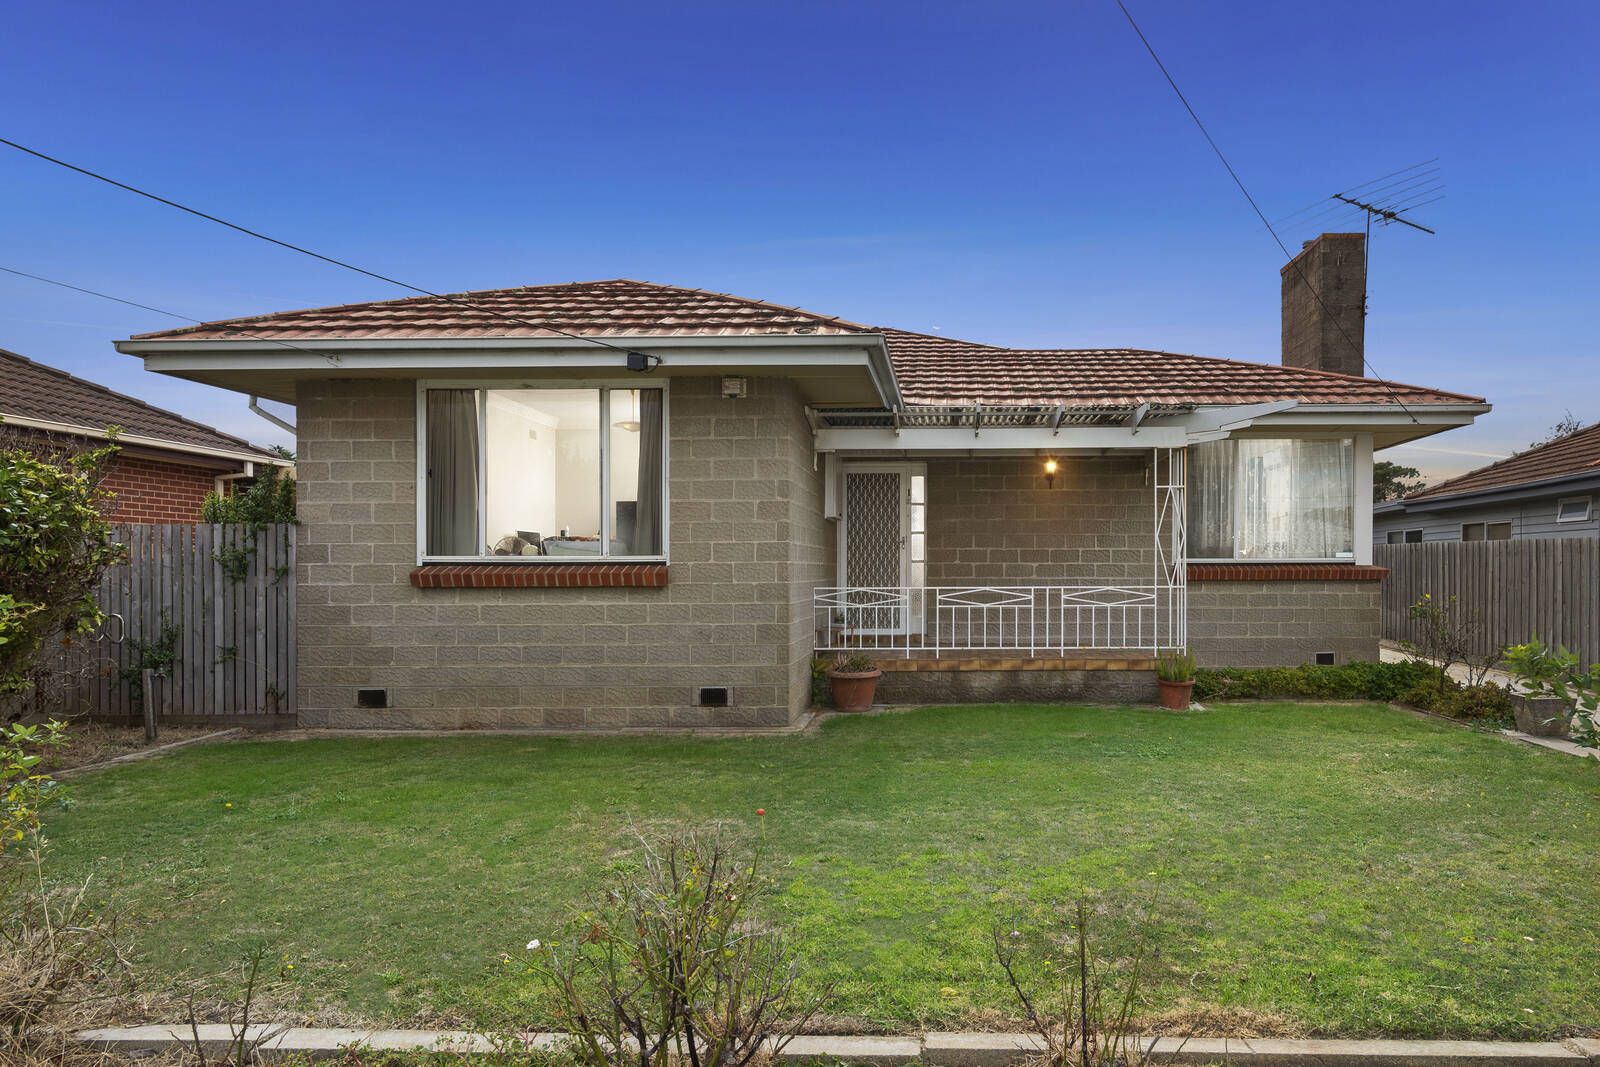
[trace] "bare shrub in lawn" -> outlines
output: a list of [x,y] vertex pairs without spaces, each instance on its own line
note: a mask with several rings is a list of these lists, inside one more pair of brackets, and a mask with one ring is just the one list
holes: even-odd
[[993,937],[997,962],[1030,1027],[1039,1037],[1045,1050],[1035,1059],[1035,1067],[1134,1067],[1149,1063],[1153,1047],[1142,1047],[1134,1028],[1144,951],[1142,942],[1118,988],[1112,969],[1092,948],[1088,935],[1088,907],[1079,900],[1070,931],[1046,937],[1043,947],[1037,949],[1014,923],[996,927]]
[[587,1067],[665,1067],[669,1060],[695,1067],[743,1067],[775,1056],[824,1005],[831,990],[809,999],[797,992],[799,961],[780,933],[755,919],[755,910],[770,884],[760,872],[760,849],[747,860],[737,859],[719,831],[708,834],[676,834],[654,841],[642,839],[640,868],[624,875],[576,919],[571,935],[552,944],[530,943],[535,969],[553,993],[570,1039],[566,1051]]
[[37,848],[28,856],[0,860],[0,1063],[80,1065],[100,1061],[101,1055],[75,1042],[76,1031],[102,1023],[127,989],[128,969],[116,945],[113,924],[93,911],[86,900],[87,884],[71,888],[51,888],[44,879],[41,852]]

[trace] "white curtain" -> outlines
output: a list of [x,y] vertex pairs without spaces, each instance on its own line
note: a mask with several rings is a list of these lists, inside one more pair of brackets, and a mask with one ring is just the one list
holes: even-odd
[[1354,498],[1354,452],[1351,440],[1245,439],[1200,444],[1190,448],[1189,523],[1190,558],[1272,560],[1343,558],[1353,552]]
[[1234,454],[1232,441],[1220,441],[1192,446],[1189,450],[1188,507],[1187,539],[1189,556],[1198,559],[1224,559],[1233,557],[1233,525]]

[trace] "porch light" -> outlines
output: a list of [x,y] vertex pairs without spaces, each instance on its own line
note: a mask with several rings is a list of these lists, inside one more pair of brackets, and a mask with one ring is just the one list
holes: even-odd
[[1048,488],[1053,488],[1053,484],[1054,478],[1059,468],[1057,460],[1053,458],[1046,458],[1044,465],[1044,471],[1046,483]]

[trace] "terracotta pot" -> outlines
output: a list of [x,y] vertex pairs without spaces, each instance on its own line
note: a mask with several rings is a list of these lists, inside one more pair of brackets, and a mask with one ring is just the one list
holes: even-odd
[[1160,692],[1160,703],[1163,708],[1174,710],[1185,710],[1190,707],[1192,692],[1195,682],[1191,680],[1181,682],[1162,680],[1158,680]]
[[882,674],[880,669],[865,672],[844,672],[831,670],[827,671],[833,703],[837,710],[845,712],[866,712],[873,706],[877,683]]

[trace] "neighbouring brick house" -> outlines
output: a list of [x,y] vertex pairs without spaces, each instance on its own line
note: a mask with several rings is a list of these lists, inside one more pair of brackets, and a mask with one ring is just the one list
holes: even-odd
[[6,441],[42,447],[84,447],[104,440],[109,427],[117,427],[119,448],[102,484],[114,497],[113,521],[124,523],[194,523],[200,520],[201,504],[210,491],[225,493],[236,480],[253,477],[261,465],[291,466],[285,459],[246,441],[9,351],[0,350],[0,423]]
[[[1249,665],[1376,657],[1379,569],[1371,566],[1371,452],[1470,422],[1488,406],[1474,397],[1328,372],[1140,350],[1019,350],[865,325],[752,299],[619,279],[294,311],[140,336],[118,344],[151,369],[296,404],[301,527],[298,551],[299,707],[303,724],[380,727],[789,725],[808,707],[813,656],[864,648],[888,671],[880,691],[888,701],[1025,697],[1142,699],[1153,694],[1152,658],[1158,650],[1191,647],[1205,663]],[[1313,312],[1288,296],[1284,319]]]

